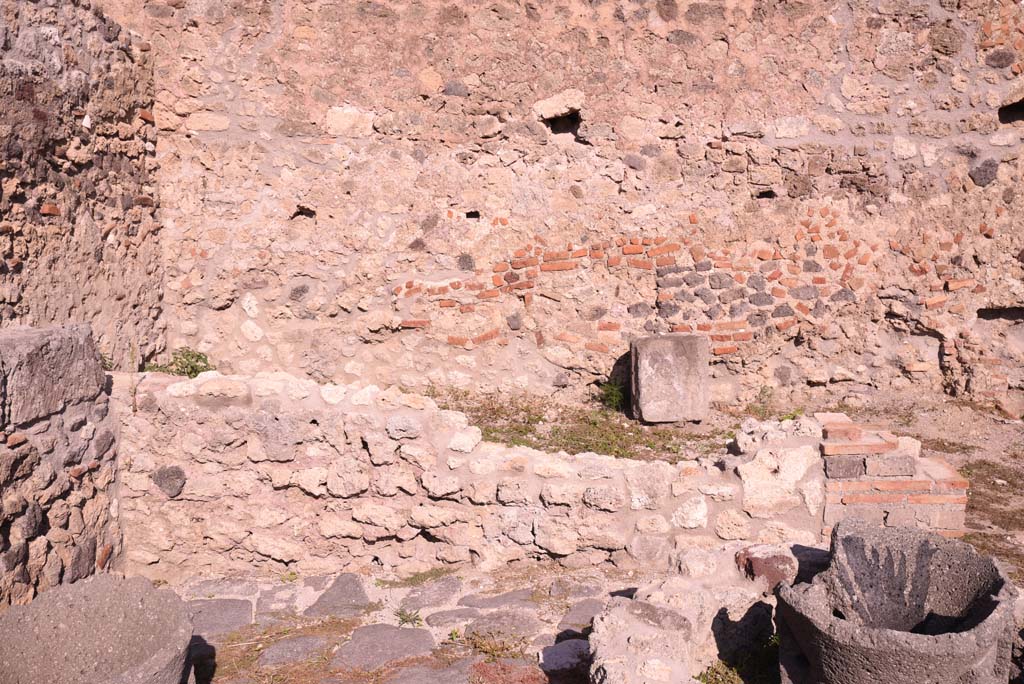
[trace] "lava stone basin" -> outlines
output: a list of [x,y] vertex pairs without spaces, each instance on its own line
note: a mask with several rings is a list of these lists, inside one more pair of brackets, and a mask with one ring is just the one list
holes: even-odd
[[777,621],[780,639],[780,666],[783,684],[983,684],[1006,684],[1009,678],[1014,629],[1013,606],[1018,592],[991,558],[980,555],[969,545],[916,529],[880,528],[854,520],[841,522],[832,533],[830,567],[808,583],[780,587]]
[[100,575],[70,585],[51,589],[26,606],[14,606],[0,616],[0,683],[9,684],[180,684],[186,665],[188,649],[192,634],[192,624],[186,605],[170,589],[158,589],[143,578],[122,579],[109,575]]

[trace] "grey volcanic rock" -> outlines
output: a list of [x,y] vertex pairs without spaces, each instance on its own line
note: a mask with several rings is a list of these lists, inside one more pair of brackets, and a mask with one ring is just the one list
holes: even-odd
[[1,426],[28,423],[61,411],[72,402],[97,396],[103,388],[104,376],[99,355],[89,325],[81,324],[63,327],[39,329],[23,327],[10,328],[0,332],[0,370],[3,382]]
[[305,611],[305,616],[320,617],[326,616],[345,617],[352,617],[360,614],[369,605],[369,601],[359,576],[351,573],[347,573],[338,576],[331,585],[310,608]]
[[707,336],[700,335],[669,334],[642,338],[634,341],[631,346],[633,405],[636,416],[647,422],[700,421],[706,416],[709,402],[709,372],[710,350]]
[[185,604],[170,589],[158,589],[143,578],[120,579],[109,575],[100,575],[71,585],[52,589],[27,606],[16,606],[0,616],[0,681],[9,684],[181,684],[193,628]]
[[354,631],[349,641],[338,649],[331,661],[331,667],[370,671],[376,670],[390,663],[430,653],[435,648],[435,641],[427,629],[411,629],[382,624],[375,624],[359,628]]
[[924,681],[933,684],[1004,684],[1009,680],[1011,651],[1015,632],[1013,606],[1018,593],[992,559],[979,555],[970,545],[916,529],[876,528],[861,520],[841,521],[833,531],[831,566],[808,584],[780,585],[777,622],[781,639],[780,664],[783,684],[917,684]]

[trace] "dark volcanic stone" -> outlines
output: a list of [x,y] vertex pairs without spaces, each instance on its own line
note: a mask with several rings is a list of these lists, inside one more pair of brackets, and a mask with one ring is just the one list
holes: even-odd
[[969,172],[969,176],[976,185],[980,187],[985,187],[995,181],[997,177],[999,162],[994,159],[987,159],[974,167]]
[[382,624],[375,624],[356,629],[352,634],[350,640],[339,648],[330,662],[331,668],[343,668],[367,671],[373,671],[394,662],[431,653],[436,644],[430,632],[425,629],[404,628]]
[[369,600],[366,594],[359,576],[351,573],[346,573],[337,577],[331,585],[304,614],[313,617],[329,616],[344,617],[353,617],[361,614],[369,604]]
[[181,492],[186,482],[186,477],[183,469],[177,466],[164,466],[153,472],[151,477],[154,482],[161,490],[166,495],[170,498],[176,498]]
[[1016,54],[1013,49],[1006,48],[995,50],[985,57],[985,62],[989,67],[1001,69],[1011,66],[1016,60]]

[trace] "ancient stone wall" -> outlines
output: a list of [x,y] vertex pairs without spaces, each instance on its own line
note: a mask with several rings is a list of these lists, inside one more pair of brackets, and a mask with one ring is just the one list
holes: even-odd
[[108,566],[120,551],[120,534],[116,519],[116,498],[113,493],[116,420],[109,414],[106,381],[97,350],[87,325],[39,330],[13,326],[0,332],[0,535],[0,610],[9,603],[21,604],[30,601],[36,593],[61,583],[71,583]]
[[[472,562],[491,568],[521,559],[553,557],[570,566],[643,563],[646,568],[685,564],[688,550],[742,540],[816,542],[820,536],[824,495],[819,426],[810,419],[772,433],[786,445],[758,450],[747,465],[722,472],[713,461],[645,462],[586,453],[573,456],[481,442],[481,432],[461,413],[439,410],[430,398],[375,387],[323,385],[279,373],[246,378],[210,373],[191,381],[151,374],[133,390],[130,378],[120,378],[115,395],[126,404],[134,394],[138,412],[118,410],[125,420],[120,443],[121,508],[128,571],[171,581],[190,575],[220,574],[255,569],[309,573],[378,567],[405,575],[451,563]],[[781,474],[772,470],[780,461],[786,464]]]
[[120,367],[137,366],[163,348],[163,329],[160,320],[163,273],[155,212],[157,194],[152,172],[155,158],[151,74],[146,46],[131,43],[126,31],[91,8],[88,0],[1,0],[0,5],[0,291],[0,324],[43,326],[74,321],[91,323],[100,351]]
[[206,350],[227,373],[282,369],[326,382],[374,381],[421,389],[427,382],[579,392],[586,383],[611,372],[635,335],[673,329],[707,331],[715,343],[718,399],[731,400],[768,385],[784,388],[836,384],[851,391],[915,384],[986,397],[1022,390],[1019,308],[1024,300],[1020,192],[1022,10],[1010,0],[766,2],[744,1],[383,2],[151,0],[140,13],[136,3],[107,0],[108,11],[152,41],[158,85],[154,112],[158,129],[172,343]]
[[[552,557],[571,567],[604,564],[681,569],[703,557],[694,549],[718,549],[743,541],[817,544],[825,528],[826,494],[832,502],[838,477],[852,478],[851,473],[834,473],[826,482],[821,423],[813,418],[744,424],[731,454],[672,462],[619,459],[592,453],[569,455],[481,442],[481,432],[459,412],[439,410],[431,398],[368,386],[321,385],[281,373],[242,377],[209,372],[192,381],[152,373],[142,380],[120,375],[115,392],[122,418],[119,476],[128,571],[173,582],[189,576],[293,569],[304,574],[375,568],[407,575],[447,564],[469,562],[492,568],[523,559]],[[962,528],[963,502],[959,504],[960,523],[925,516],[927,510],[951,507],[955,502],[926,501],[882,508],[863,501],[836,500],[827,524],[839,517],[833,510],[852,503],[845,514],[895,524],[912,525],[954,531]],[[871,470],[878,488],[906,492],[910,481],[901,468],[917,472],[919,443],[905,439],[878,457],[892,463],[881,473]],[[851,492],[859,483],[845,481]]]

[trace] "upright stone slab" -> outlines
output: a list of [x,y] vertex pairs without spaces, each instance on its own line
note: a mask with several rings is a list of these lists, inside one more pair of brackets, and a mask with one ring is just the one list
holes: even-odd
[[638,339],[631,344],[633,406],[635,415],[643,421],[652,423],[690,421],[701,421],[706,417],[709,403],[709,373],[710,351],[707,336],[688,334],[665,334]]

